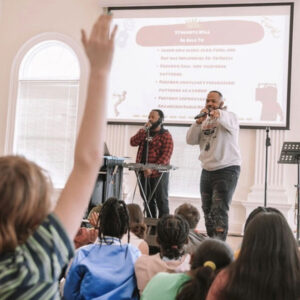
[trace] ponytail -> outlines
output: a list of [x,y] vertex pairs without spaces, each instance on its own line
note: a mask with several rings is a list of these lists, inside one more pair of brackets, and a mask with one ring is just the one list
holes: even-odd
[[188,281],[183,284],[177,295],[176,300],[205,300],[209,289],[211,284],[215,277],[215,272],[211,267],[207,266],[201,266],[194,270],[193,271],[193,277]]
[[210,287],[217,273],[222,269],[228,266],[233,260],[233,253],[230,247],[224,242],[219,240],[213,239],[206,239],[199,245],[193,255],[191,263],[191,279],[183,284],[175,300],[205,300]]

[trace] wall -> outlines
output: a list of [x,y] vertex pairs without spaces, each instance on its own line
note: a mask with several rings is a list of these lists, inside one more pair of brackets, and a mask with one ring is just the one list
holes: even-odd
[[[12,67],[16,56],[22,45],[35,36],[44,32],[57,32],[68,36],[80,45],[80,28],[89,30],[93,22],[101,11],[101,6],[144,5],[158,5],[162,2],[157,0],[146,1],[135,1],[125,0],[119,1],[107,0],[103,1],[89,0],[1,0],[0,5],[0,35],[1,47],[0,64],[1,68],[0,81],[0,155],[5,154],[5,140],[7,136],[8,129],[7,125],[9,102],[13,100],[11,87]],[[268,195],[268,204],[276,206],[283,210],[288,218],[292,227],[294,228],[293,205],[295,198],[297,174],[295,165],[286,166],[278,166],[276,161],[279,149],[282,141],[300,141],[300,123],[297,118],[300,110],[300,85],[296,83],[300,75],[299,61],[300,45],[300,4],[295,2],[294,21],[292,72],[291,115],[291,130],[282,133],[276,132],[271,132],[270,164],[269,168],[273,173],[269,175],[270,181]],[[240,130],[240,143],[243,161],[242,171],[237,189],[233,200],[230,217],[230,231],[236,233],[241,232],[244,220],[249,211],[255,206],[263,204],[264,147],[264,132],[260,130]],[[137,131],[138,126],[109,126],[107,140],[113,154],[134,157],[136,150],[128,146],[129,137]],[[179,0],[173,1],[165,0],[163,4],[209,4],[242,3],[255,3],[264,1],[212,1],[205,0],[191,1]],[[125,184],[124,192],[129,194],[135,184],[132,174],[125,172],[124,178]],[[184,201],[190,201],[200,207],[200,199],[193,199],[171,198],[171,210]],[[272,1],[267,2],[289,2],[284,0],[278,1]],[[204,229],[202,221],[200,228]]]
[[0,31],[1,48],[0,63],[1,67],[0,80],[0,109],[1,113],[0,122],[0,154],[4,154],[5,141],[5,137],[7,130],[7,123],[8,101],[10,99],[12,91],[10,90],[11,78],[14,74],[12,73],[13,69],[14,60],[18,52],[27,41],[40,34],[45,32],[58,33],[65,35],[80,45],[80,29],[83,28],[89,30],[95,20],[102,10],[98,1],[94,0],[83,1],[77,0],[65,0],[61,1],[57,0],[50,1],[26,0],[2,0],[2,11]]

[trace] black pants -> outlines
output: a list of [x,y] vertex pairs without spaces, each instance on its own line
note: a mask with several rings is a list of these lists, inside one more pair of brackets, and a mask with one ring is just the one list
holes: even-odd
[[[144,193],[146,190],[146,201],[147,201],[153,218],[157,218],[157,209],[158,211],[158,217],[160,218],[164,215],[169,214],[168,195],[169,173],[163,173],[162,177],[151,200],[149,202],[149,198],[153,191],[159,178],[159,177],[152,178],[150,177],[145,178],[143,173],[141,171],[140,176],[141,183],[144,189]],[[145,207],[147,217],[151,217],[146,207]],[[142,192],[141,194],[142,198],[143,198]],[[147,187],[145,186],[147,182]]]
[[213,171],[202,170],[200,185],[201,198],[202,202],[202,207],[205,219],[205,224],[208,236],[213,237],[217,237],[223,240],[226,240],[228,229],[228,213],[233,194],[235,190],[240,172],[240,166],[231,166],[219,170]]

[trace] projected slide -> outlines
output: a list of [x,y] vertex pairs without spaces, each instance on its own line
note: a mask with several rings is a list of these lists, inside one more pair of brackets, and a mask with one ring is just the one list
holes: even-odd
[[194,118],[205,105],[206,95],[211,90],[217,90],[223,93],[227,109],[236,113],[242,126],[263,126],[287,127],[289,114],[288,110],[289,78],[289,52],[291,17],[291,5],[251,6],[197,7],[186,8],[124,9],[112,8],[115,23],[119,26],[116,42],[115,56],[112,72],[109,96],[108,120],[112,122],[137,123],[144,123],[151,109],[158,108],[164,111],[166,124],[192,124]]

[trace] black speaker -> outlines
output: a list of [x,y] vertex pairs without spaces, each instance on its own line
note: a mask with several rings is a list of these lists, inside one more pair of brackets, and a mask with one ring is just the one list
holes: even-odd
[[93,207],[103,203],[110,197],[114,197],[118,199],[122,199],[122,190],[123,170],[123,166],[124,158],[122,158],[111,156],[105,156],[103,165],[100,169],[96,180],[94,189],[88,206],[87,215]]
[[157,233],[156,226],[157,228],[157,223],[159,219],[153,218],[145,218],[144,221],[147,227],[146,232],[146,237],[145,239],[149,246],[149,254],[152,255],[157,253],[160,252],[160,247],[158,243],[157,242]]

